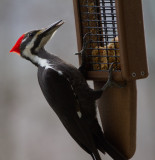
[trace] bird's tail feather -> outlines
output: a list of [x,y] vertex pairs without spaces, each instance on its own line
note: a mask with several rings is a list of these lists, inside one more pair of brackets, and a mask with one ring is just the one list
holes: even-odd
[[105,154],[106,151],[114,160],[127,160],[127,158],[122,154],[111,144],[109,142],[105,137],[101,129],[101,128],[98,123],[97,118],[94,122],[93,126],[93,130],[92,131],[93,135],[96,145],[96,146],[101,152]]
[[99,153],[95,154],[96,153],[92,153],[91,155],[93,159],[94,160],[101,160],[100,155],[99,157]]
[[122,154],[113,146],[105,139],[105,136],[103,140],[102,138],[102,143],[103,141],[102,146],[102,150],[100,147],[101,153],[102,151],[103,150],[109,154],[114,160],[127,160],[127,158]]

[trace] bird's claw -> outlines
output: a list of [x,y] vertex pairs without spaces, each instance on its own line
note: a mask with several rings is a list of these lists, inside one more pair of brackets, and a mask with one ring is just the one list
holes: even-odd
[[84,55],[84,53],[88,45],[88,44],[92,42],[92,40],[88,40],[86,41],[87,36],[91,34],[90,32],[89,32],[85,34],[83,38],[83,45],[81,51],[77,53],[74,53],[74,55]]
[[124,84],[120,83],[122,84],[115,82],[113,79],[112,73],[114,68],[114,64],[116,64],[116,62],[113,62],[110,66],[109,70],[109,74],[108,79],[105,85],[103,86],[102,91],[107,90],[105,89],[113,87],[124,88],[126,85],[126,83],[122,83]]
[[79,70],[84,76],[85,78],[86,75],[86,71],[87,73],[86,68],[86,58],[85,60],[86,56],[85,54],[88,44],[89,44],[93,41],[90,39],[86,40],[87,36],[91,34],[90,32],[89,32],[85,34],[83,38],[83,45],[81,51],[77,53],[74,54],[77,55],[81,55],[82,59],[82,62],[79,68]]

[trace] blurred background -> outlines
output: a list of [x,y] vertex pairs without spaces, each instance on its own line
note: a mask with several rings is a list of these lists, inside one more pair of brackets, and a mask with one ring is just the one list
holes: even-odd
[[[47,44],[46,49],[49,51],[54,53],[66,61],[73,64],[78,67],[78,58],[72,54],[77,52],[76,38],[72,0],[20,0],[1,0],[0,3],[0,160],[83,160],[91,160],[91,157],[80,148],[69,135],[53,111],[49,106],[44,98],[37,81],[37,68],[27,61],[23,59],[16,54],[9,54],[9,51],[19,37],[25,32],[44,27],[58,20],[62,19],[66,21],[66,22],[59,30],[51,42]],[[147,53],[150,76],[146,79],[137,81],[138,95],[138,102],[137,135],[137,150],[132,160],[155,160],[155,100],[154,95],[155,91],[155,87],[154,83],[155,79],[155,48],[155,12],[154,8],[155,4],[155,0],[143,0],[143,8]],[[102,159],[108,160],[112,159],[107,156],[102,156]]]

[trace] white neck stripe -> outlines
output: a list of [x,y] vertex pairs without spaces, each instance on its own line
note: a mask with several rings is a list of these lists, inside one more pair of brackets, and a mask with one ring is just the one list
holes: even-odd
[[39,66],[44,67],[46,68],[44,69],[53,68],[49,65],[51,64],[47,61],[49,60],[43,59],[35,55],[33,55],[33,58],[31,55],[31,59],[35,64],[36,62]]

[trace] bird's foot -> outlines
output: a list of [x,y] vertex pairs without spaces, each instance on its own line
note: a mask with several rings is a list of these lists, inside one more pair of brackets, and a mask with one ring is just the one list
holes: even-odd
[[88,44],[89,44],[93,41],[89,39],[87,40],[88,35],[92,34],[89,32],[85,34],[83,38],[83,43],[82,50],[79,52],[74,54],[77,55],[81,55],[82,57],[82,62],[79,68],[79,70],[84,76],[85,78],[87,70],[86,69],[86,51]]
[[87,33],[83,36],[83,45],[81,51],[77,53],[74,53],[74,55],[84,55],[86,49],[89,43],[93,41],[89,39],[90,40],[86,40],[88,36],[88,35],[92,34],[89,32]]
[[109,70],[109,74],[108,79],[106,83],[101,89],[103,91],[104,91],[108,88],[114,87],[123,88],[127,85],[126,84],[124,81],[122,85],[122,82],[121,84],[114,81],[113,78],[112,73],[114,68],[114,64],[117,62],[113,62],[110,67]]

